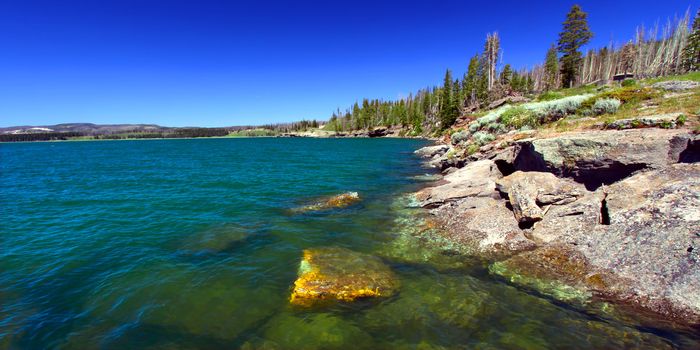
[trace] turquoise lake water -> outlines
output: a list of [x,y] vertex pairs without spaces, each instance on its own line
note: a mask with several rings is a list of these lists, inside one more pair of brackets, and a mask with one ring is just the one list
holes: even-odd
[[[428,172],[411,152],[427,143],[419,140],[377,139],[196,139],[172,140],[0,144],[0,349],[331,349],[432,349],[663,348],[670,347],[691,348],[697,345],[697,336],[661,329],[651,329],[563,305],[490,276],[485,266],[445,251],[423,248],[420,233],[424,211],[412,207],[409,193],[427,184],[420,177]],[[289,298],[304,248],[340,247],[381,257],[400,280],[399,293],[389,298],[307,308],[289,306]],[[299,214],[292,210],[324,197],[350,191],[358,192],[362,200],[351,207]]]

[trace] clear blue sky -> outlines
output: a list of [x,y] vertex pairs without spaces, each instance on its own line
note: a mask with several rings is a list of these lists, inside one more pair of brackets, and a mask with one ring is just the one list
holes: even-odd
[[264,1],[178,1],[121,0],[63,1],[0,0],[0,126],[75,122],[112,123],[154,123],[170,126],[221,126],[292,121],[304,118],[327,119],[336,108],[344,109],[360,98],[396,99],[425,86],[439,84],[447,67],[462,76],[470,56],[481,50],[487,32],[498,31],[502,38],[503,60],[517,67],[530,66],[542,60],[548,46],[555,41],[566,13],[573,3],[579,3],[589,15],[590,25],[595,34],[592,47],[630,40],[637,24],[650,25],[684,13],[690,6],[693,15],[698,8],[694,0],[527,1],[348,1],[286,2]]

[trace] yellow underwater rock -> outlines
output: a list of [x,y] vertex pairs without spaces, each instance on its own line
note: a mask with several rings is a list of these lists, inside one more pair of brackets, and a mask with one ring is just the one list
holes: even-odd
[[299,276],[295,282],[290,302],[296,305],[308,306],[319,301],[353,301],[359,298],[387,296],[393,295],[399,286],[397,278],[388,266],[382,263],[381,259],[371,255],[355,252],[344,248],[334,247],[305,249],[299,269]]
[[361,200],[357,192],[347,192],[345,193],[339,194],[331,197],[322,199],[315,203],[297,208],[292,211],[297,212],[304,212],[325,210],[335,208],[341,208],[349,206]]

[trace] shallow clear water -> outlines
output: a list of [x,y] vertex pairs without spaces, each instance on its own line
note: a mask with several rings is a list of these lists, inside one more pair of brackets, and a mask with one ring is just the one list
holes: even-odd
[[[405,195],[423,185],[419,178],[426,173],[412,153],[423,141],[386,139],[200,139],[176,140],[0,144],[0,248],[0,349],[102,349],[333,348],[616,348],[693,347],[696,337],[666,330],[637,328],[632,324],[573,309],[492,278],[482,264],[421,247],[424,241],[415,233],[423,223]],[[391,298],[309,308],[291,307],[288,300],[304,248],[338,246],[379,256],[396,272],[401,284],[399,293]],[[351,207],[312,213],[294,213],[292,209],[312,202],[317,198],[349,191],[358,191],[363,201]]]

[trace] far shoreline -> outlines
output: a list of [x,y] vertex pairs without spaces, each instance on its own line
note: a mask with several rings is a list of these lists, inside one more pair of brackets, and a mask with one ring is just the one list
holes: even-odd
[[196,137],[161,138],[125,138],[103,139],[78,139],[56,140],[15,141],[0,141],[0,144],[40,143],[53,143],[76,142],[90,142],[113,141],[143,141],[166,140],[180,140],[203,139],[255,139],[268,138],[291,139],[299,138],[312,139],[414,139],[431,141],[435,142],[438,139],[421,136],[404,137],[394,136],[382,136],[378,137],[356,136],[321,136],[299,135],[295,135],[293,136],[218,136]]

